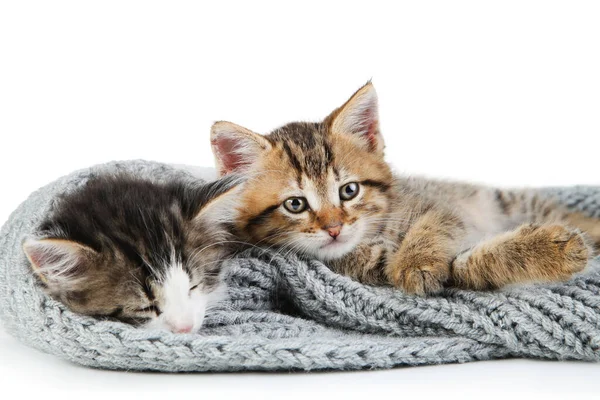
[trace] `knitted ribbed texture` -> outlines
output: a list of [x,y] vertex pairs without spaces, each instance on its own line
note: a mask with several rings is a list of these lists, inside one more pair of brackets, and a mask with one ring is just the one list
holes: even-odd
[[[57,194],[72,190],[93,174],[124,169],[161,180],[186,173],[165,165],[142,161],[106,164],[73,173],[35,192],[13,213],[0,233],[0,315],[7,330],[24,342],[34,347],[84,365],[101,368],[134,370],[191,371],[354,369],[471,361],[507,357],[523,357],[596,361],[600,359],[600,274],[597,261],[593,262],[588,272],[564,284],[530,286],[491,293],[448,290],[438,296],[423,298],[406,295],[394,289],[368,287],[333,273],[320,263],[290,257],[283,259],[274,253],[255,249],[227,262],[230,299],[206,319],[206,327],[198,334],[186,335],[146,331],[116,322],[97,320],[72,313],[45,295],[35,285],[20,246],[24,236],[31,233],[49,211]],[[600,189],[587,187],[553,190],[569,206],[600,215]]]

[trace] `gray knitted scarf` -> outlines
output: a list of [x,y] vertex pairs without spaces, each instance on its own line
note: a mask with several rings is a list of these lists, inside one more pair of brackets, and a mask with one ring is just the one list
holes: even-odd
[[[440,295],[424,298],[407,295],[390,288],[365,286],[332,272],[320,262],[289,257],[284,259],[275,253],[258,250],[248,251],[228,261],[229,300],[207,318],[206,325],[199,334],[186,335],[137,329],[118,322],[102,321],[72,313],[60,304],[44,295],[34,283],[20,245],[24,236],[32,233],[51,208],[57,195],[74,189],[92,175],[108,171],[125,170],[158,180],[168,179],[188,172],[152,162],[132,161],[104,165],[73,173],[33,193],[11,216],[0,232],[0,316],[7,330],[26,344],[83,365],[100,368],[131,370],[185,371],[293,370],[388,368],[396,366],[460,362],[510,357],[523,357],[562,360],[600,360],[600,272],[598,260],[594,261],[587,272],[564,284],[535,285],[496,292],[478,292],[447,290]],[[566,205],[600,216],[600,189],[588,187],[552,190]]]

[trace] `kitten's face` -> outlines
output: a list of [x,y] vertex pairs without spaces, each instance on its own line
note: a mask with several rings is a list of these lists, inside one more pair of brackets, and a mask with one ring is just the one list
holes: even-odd
[[159,185],[130,178],[119,177],[91,181],[81,191],[63,198],[58,208],[42,228],[43,238],[29,239],[24,244],[24,249],[35,271],[49,294],[76,312],[92,316],[116,318],[128,323],[182,333],[196,332],[201,327],[206,311],[220,299],[224,293],[221,275],[221,260],[229,251],[222,242],[230,237],[222,227],[224,211],[219,203],[227,203],[226,192],[232,188],[231,181],[195,188],[181,184]]
[[390,204],[390,190],[392,183],[392,172],[383,159],[383,143],[377,126],[376,96],[371,84],[362,88],[343,106],[321,123],[291,123],[265,136],[261,136],[236,125],[223,122],[214,125],[212,135],[213,149],[221,175],[235,171],[247,173],[250,177],[241,197],[237,227],[247,240],[263,245],[277,245],[285,255],[286,251],[305,253],[324,260],[339,258],[352,250],[364,239],[377,233]]

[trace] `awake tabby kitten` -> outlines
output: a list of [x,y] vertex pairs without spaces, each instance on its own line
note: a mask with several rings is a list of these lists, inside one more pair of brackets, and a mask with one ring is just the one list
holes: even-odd
[[232,191],[237,181],[232,177],[205,185],[195,182],[180,180],[162,184],[123,174],[91,178],[82,188],[59,199],[52,214],[41,226],[38,236],[24,241],[24,250],[47,293],[78,313],[101,317],[111,317],[133,324],[185,333],[197,331],[201,327],[206,310],[216,303],[223,293],[220,260],[230,252],[226,244],[229,234],[224,228],[224,223],[233,218]]
[[394,176],[384,160],[384,142],[379,130],[377,98],[373,85],[369,82],[355,93],[347,102],[319,123],[290,123],[264,136],[229,122],[216,122],[210,137],[220,176],[235,172],[247,174],[251,180],[241,195],[239,213],[236,225],[238,235],[250,242],[278,246],[285,250],[300,252],[325,261],[335,270],[366,283],[391,284],[415,294],[435,293],[448,285],[469,289],[490,289],[521,282],[566,280],[584,268],[592,253],[591,241],[600,245],[600,220],[569,211],[533,190],[502,190],[487,187],[409,177]]

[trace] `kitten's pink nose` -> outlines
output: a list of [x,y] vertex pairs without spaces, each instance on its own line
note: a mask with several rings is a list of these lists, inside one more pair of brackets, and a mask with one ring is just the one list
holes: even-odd
[[340,234],[342,227],[342,223],[326,227],[325,229],[332,238],[336,239]]
[[178,324],[172,323],[167,323],[168,326],[170,330],[174,333],[189,333],[193,330],[193,326],[192,324],[184,323],[176,323]]
[[190,333],[192,330],[192,325],[183,325],[175,327],[174,332],[177,333]]

